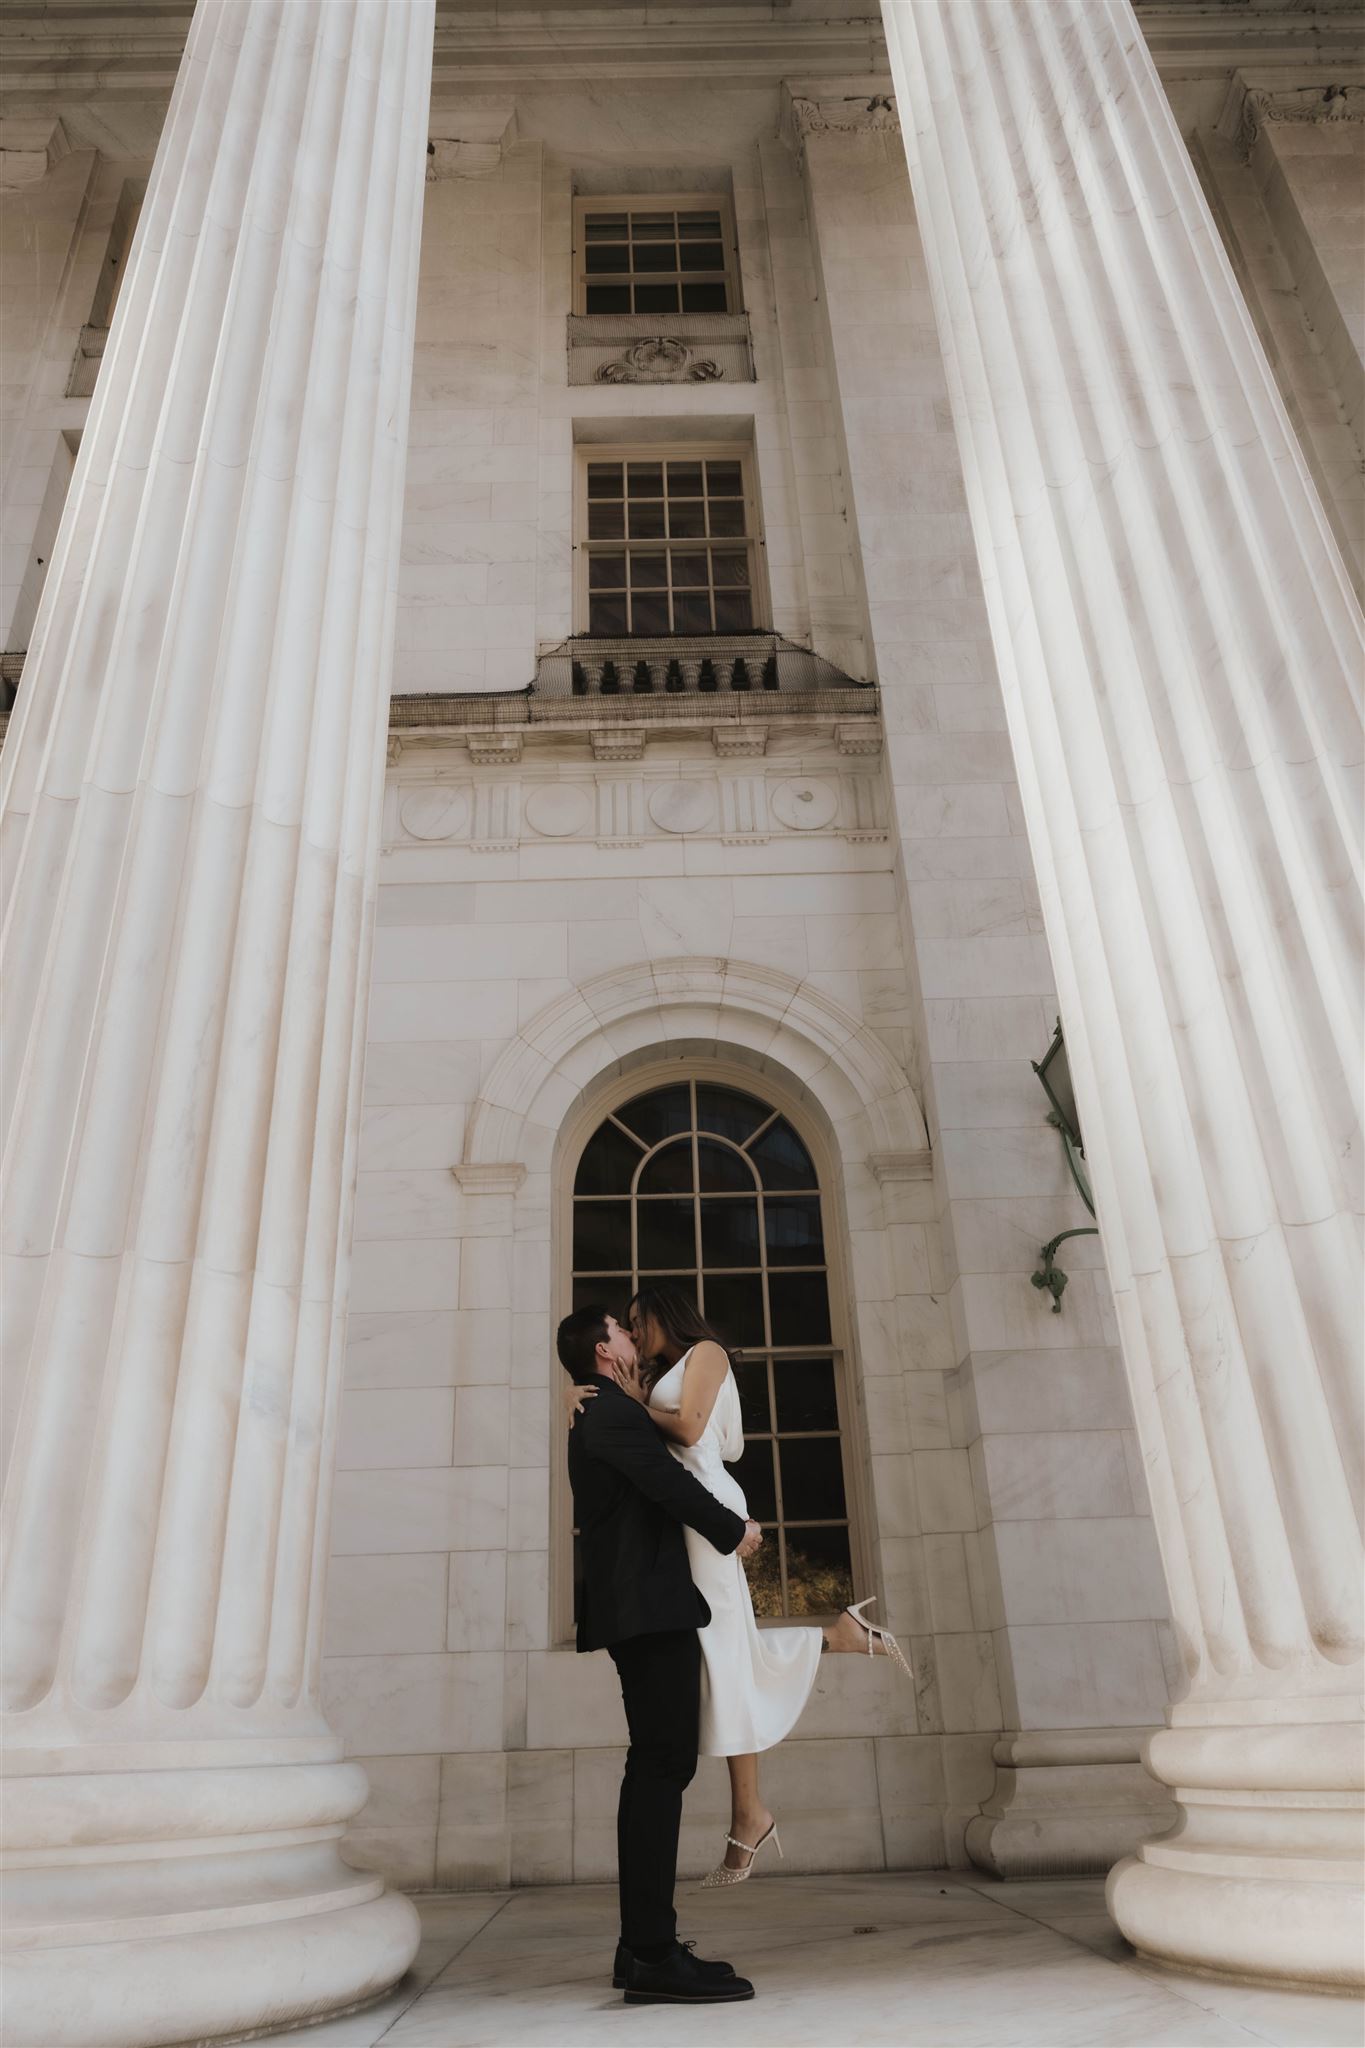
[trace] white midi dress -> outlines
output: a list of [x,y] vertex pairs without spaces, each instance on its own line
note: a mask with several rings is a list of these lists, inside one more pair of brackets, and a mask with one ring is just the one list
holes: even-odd
[[[690,1527],[685,1531],[692,1578],[711,1609],[711,1623],[699,1631],[703,1659],[699,1748],[702,1755],[727,1756],[761,1752],[781,1742],[793,1728],[813,1688],[821,1655],[823,1631],[814,1625],[758,1630],[743,1565],[736,1555],[724,1555]],[[747,1518],[745,1495],[723,1461],[737,1461],[743,1455],[744,1441],[738,1389],[733,1374],[727,1372],[701,1440],[690,1448],[668,1441],[674,1456],[721,1502]],[[655,1385],[648,1400],[652,1409],[679,1412],[687,1353]]]

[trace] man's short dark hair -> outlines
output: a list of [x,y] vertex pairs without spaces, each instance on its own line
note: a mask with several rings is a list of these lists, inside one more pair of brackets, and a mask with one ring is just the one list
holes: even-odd
[[593,1304],[579,1309],[564,1318],[558,1326],[556,1344],[560,1362],[576,1383],[590,1383],[597,1375],[596,1348],[610,1340],[607,1325],[609,1312],[604,1306]]

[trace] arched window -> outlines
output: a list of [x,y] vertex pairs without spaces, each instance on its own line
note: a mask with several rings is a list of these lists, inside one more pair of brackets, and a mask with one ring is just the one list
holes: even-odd
[[736,1474],[769,1539],[748,1572],[759,1617],[824,1616],[853,1599],[850,1521],[842,1433],[842,1359],[832,1324],[822,1200],[812,1156],[791,1123],[768,1103],[733,1088],[692,1079],[653,1089],[621,1105],[600,1124],[581,1153],[573,1190],[572,1254],[574,1306],[600,1301],[620,1315],[640,1282],[663,1281],[690,1294],[733,1349],[747,1444]]

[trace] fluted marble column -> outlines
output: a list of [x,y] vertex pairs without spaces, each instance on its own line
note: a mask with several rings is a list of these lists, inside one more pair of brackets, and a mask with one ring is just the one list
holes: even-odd
[[1127,0],[884,0],[883,11],[1000,671],[1187,1686],[1150,1746],[1150,1768],[1177,1793],[1181,1822],[1110,1875],[1110,1910],[1139,1949],[1198,1967],[1337,1985],[1360,1976],[1361,1419],[1358,1326],[1360,871],[1360,620],[1346,575]]
[[413,1907],[341,1862],[336,1844],[366,1785],[326,1726],[318,1701],[319,1634],[394,608],[433,31],[433,0],[199,0],[32,642],[6,765],[6,1361],[18,1402],[9,1461],[3,1686],[9,1776],[6,2031],[15,2048],[143,2048],[303,2019],[375,1996],[405,1969],[417,1945]]

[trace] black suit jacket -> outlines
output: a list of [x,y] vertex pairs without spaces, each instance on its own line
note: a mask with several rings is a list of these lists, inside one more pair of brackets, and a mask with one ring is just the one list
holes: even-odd
[[644,1407],[604,1376],[593,1380],[598,1396],[577,1417],[569,1434],[568,1462],[584,1570],[576,1641],[579,1651],[593,1651],[642,1634],[705,1626],[711,1613],[691,1578],[682,1526],[694,1528],[725,1555],[734,1552],[744,1535],[745,1521],[710,1494],[671,1454]]

